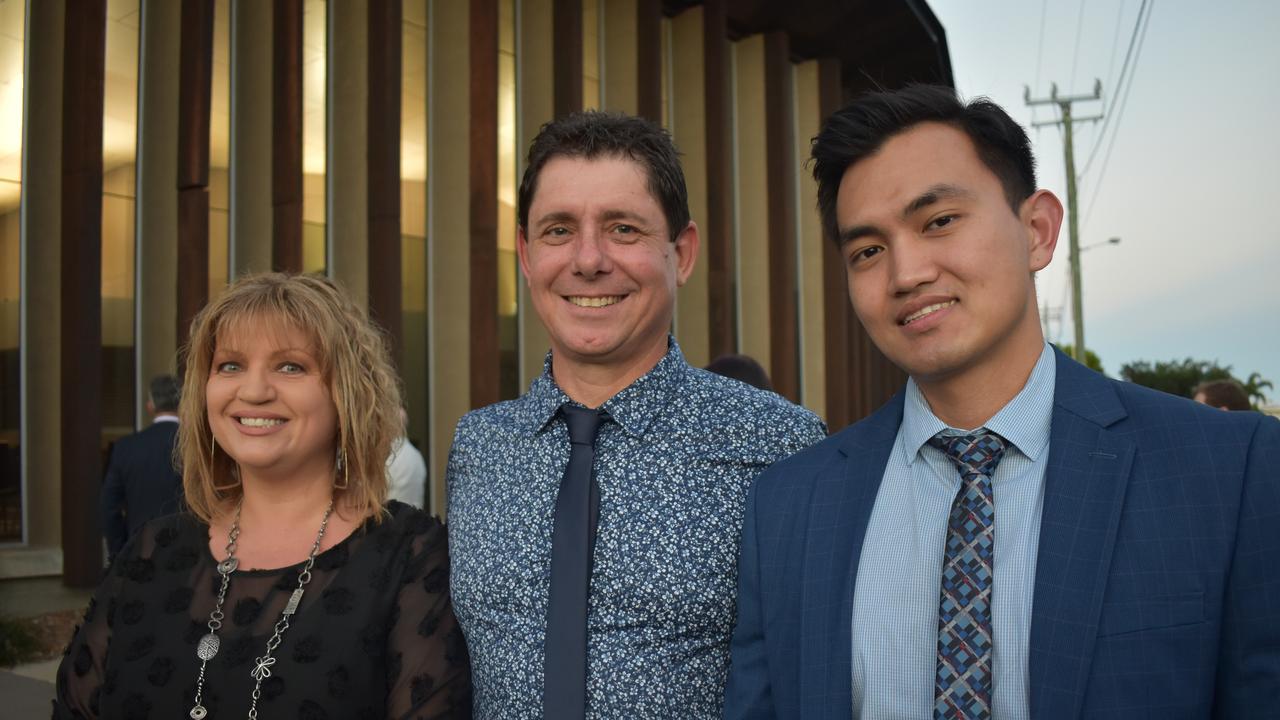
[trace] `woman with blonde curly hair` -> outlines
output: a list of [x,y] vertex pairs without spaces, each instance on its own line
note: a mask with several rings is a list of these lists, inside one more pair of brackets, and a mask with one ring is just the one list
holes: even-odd
[[470,716],[470,672],[466,650],[449,598],[446,535],[440,522],[407,505],[387,500],[386,460],[400,432],[398,383],[382,335],[346,295],[327,279],[308,275],[262,274],[240,279],[195,318],[187,346],[178,446],[188,512],[151,522],[120,552],[59,668],[55,717],[170,717],[437,718]]

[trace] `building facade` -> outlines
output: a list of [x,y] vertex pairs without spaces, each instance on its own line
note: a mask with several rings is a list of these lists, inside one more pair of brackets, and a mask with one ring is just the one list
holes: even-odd
[[443,469],[456,420],[467,410],[519,394],[542,368],[547,338],[528,304],[515,256],[516,191],[528,144],[544,122],[577,109],[604,108],[649,116],[669,127],[683,155],[692,212],[704,238],[695,273],[679,295],[674,331],[691,363],[703,365],[722,353],[743,352],[762,362],[780,393],[817,411],[836,430],[879,406],[903,379],[872,347],[848,309],[842,265],[819,227],[814,184],[802,164],[822,119],[860,90],[917,81],[953,84],[944,33],[924,0],[832,3],[815,0],[183,0],[0,0],[0,577],[62,573],[68,585],[94,585],[102,569],[96,499],[108,446],[144,424],[147,378],[179,369],[177,354],[193,314],[240,273],[278,269],[323,272],[343,283],[390,333],[404,385],[410,436],[428,458],[431,509],[444,512]]

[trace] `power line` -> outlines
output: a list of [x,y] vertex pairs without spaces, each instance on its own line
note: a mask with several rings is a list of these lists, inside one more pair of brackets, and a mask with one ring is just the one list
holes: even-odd
[[1107,74],[1109,87],[1117,87],[1115,83],[1116,78],[1114,74],[1116,56],[1118,49],[1118,43],[1120,35],[1121,21],[1123,18],[1123,12],[1126,4],[1125,0],[1121,0],[1118,4],[1118,8],[1116,20],[1114,24],[1114,29],[1112,49]]
[[1078,64],[1080,43],[1083,34],[1082,30],[1083,26],[1083,22],[1087,0],[1080,0],[1075,40],[1072,66],[1067,87],[1069,88],[1074,87],[1074,81]]
[[[1150,0],[1149,8],[1139,36],[1133,64],[1130,69],[1128,84],[1124,88],[1117,112],[1111,115],[1118,115],[1115,126],[1108,142],[1108,146],[1100,172],[1093,184],[1094,189],[1081,224],[1087,224],[1090,215],[1095,205],[1099,191],[1102,185],[1119,130],[1122,118],[1133,83],[1133,78],[1136,71],[1137,62],[1144,44],[1146,33],[1150,23],[1150,16],[1154,6],[1154,0]],[[1144,0],[1145,5],[1148,0]]]
[[[1038,84],[1041,77],[1041,72],[1044,49],[1044,39],[1046,23],[1048,0],[1043,0],[1042,5],[1039,35],[1039,39],[1037,44],[1038,50],[1034,83],[1038,92]],[[1036,107],[1032,106],[1032,120],[1035,120]]]
[[[1112,86],[1113,97],[1119,97],[1132,66],[1131,62],[1141,29],[1144,27],[1144,11],[1148,17],[1149,0],[1142,0],[1122,66],[1119,79]],[[1114,112],[1108,112],[1089,156],[1080,175],[1081,179],[1087,174],[1105,139]]]

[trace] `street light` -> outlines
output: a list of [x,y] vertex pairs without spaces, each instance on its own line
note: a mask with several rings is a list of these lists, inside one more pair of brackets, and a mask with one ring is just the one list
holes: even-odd
[[1108,245],[1118,245],[1121,241],[1121,237],[1112,237],[1107,240],[1094,243],[1081,247],[1078,252],[1082,253],[1088,250]]
[[1121,241],[1121,237],[1111,237],[1109,239],[1078,248],[1071,254],[1073,302],[1072,303],[1074,332],[1074,339],[1073,356],[1079,362],[1086,363],[1084,337],[1082,293],[1081,275],[1079,261],[1079,255],[1085,251],[1106,245],[1118,245]]

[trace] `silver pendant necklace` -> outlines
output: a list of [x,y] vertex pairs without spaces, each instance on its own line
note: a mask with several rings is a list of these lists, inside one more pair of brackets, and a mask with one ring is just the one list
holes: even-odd
[[[194,704],[189,713],[191,720],[203,720],[209,712],[201,703],[207,662],[218,654],[221,642],[217,634],[225,616],[222,610],[231,574],[238,568],[238,559],[234,556],[240,530],[239,523],[243,501],[243,497],[236,510],[225,550],[226,558],[217,565],[217,571],[222,579],[215,606],[209,617],[207,625],[209,632],[199,640],[196,653],[201,662],[197,680]],[[271,675],[271,668],[277,660],[271,655],[281,643],[283,634],[289,628],[291,616],[297,611],[306,585],[311,581],[311,571],[333,509],[332,498],[325,512],[318,532],[303,569],[298,578],[298,583],[284,609],[267,644],[263,656],[256,658],[251,675],[255,681],[248,718],[254,720],[258,717],[256,705],[261,695],[261,683]]]

